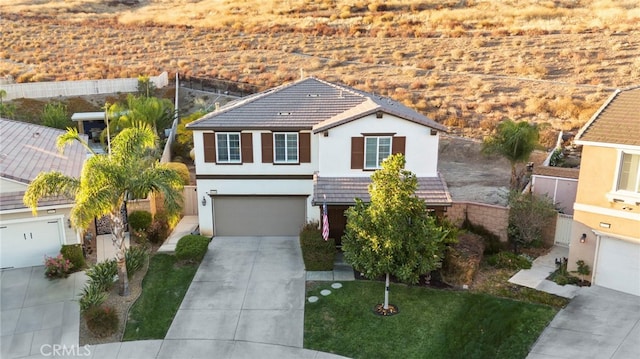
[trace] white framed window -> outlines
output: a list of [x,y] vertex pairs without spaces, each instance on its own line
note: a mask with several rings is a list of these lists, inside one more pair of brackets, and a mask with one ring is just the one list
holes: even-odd
[[364,169],[377,169],[381,167],[381,162],[385,159],[391,154],[392,146],[392,136],[371,136],[369,137],[365,137],[365,160]]
[[640,154],[637,154],[622,152],[619,166],[616,190],[636,194],[640,194]]
[[298,163],[298,133],[274,133],[274,163]]
[[216,133],[216,145],[217,163],[241,163],[240,133]]

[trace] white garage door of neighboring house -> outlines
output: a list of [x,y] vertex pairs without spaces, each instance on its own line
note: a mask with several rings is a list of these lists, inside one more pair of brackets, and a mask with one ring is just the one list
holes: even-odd
[[306,219],[306,196],[214,196],[214,232],[216,236],[297,236]]
[[63,243],[63,235],[64,231],[61,218],[54,218],[44,219],[45,218],[23,222],[12,222],[0,223],[0,268],[17,268],[42,265],[44,264],[44,256],[56,256],[59,252]]
[[602,236],[600,240],[594,283],[600,286],[640,296],[640,244],[629,242],[614,238]]

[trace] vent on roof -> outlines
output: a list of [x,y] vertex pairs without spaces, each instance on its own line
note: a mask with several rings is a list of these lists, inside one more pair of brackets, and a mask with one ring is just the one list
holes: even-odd
[[313,94],[309,93],[308,95],[307,93],[307,97],[320,97],[320,94]]
[[281,116],[288,116],[292,114],[292,112],[278,112],[278,115]]

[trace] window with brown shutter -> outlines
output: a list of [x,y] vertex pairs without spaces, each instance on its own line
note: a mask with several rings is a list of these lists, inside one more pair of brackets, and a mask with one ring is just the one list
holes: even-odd
[[299,136],[299,145],[300,159],[300,163],[310,163],[311,161],[311,153],[310,142],[311,134],[309,133],[300,133]]
[[351,169],[363,169],[364,161],[364,137],[351,137]]
[[216,163],[216,146],[215,139],[216,133],[203,133],[204,153],[204,162],[209,163]]
[[406,137],[402,136],[397,136],[399,137],[393,137],[392,140],[392,154],[402,153],[404,156],[405,152],[405,149]]
[[272,133],[261,133],[261,137],[262,159],[262,163],[272,163],[273,161],[273,137]]
[[242,162],[245,163],[253,163],[253,154],[252,137],[252,133],[241,133],[241,152]]

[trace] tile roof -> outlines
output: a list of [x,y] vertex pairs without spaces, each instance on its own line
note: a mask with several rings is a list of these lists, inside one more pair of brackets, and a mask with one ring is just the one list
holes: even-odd
[[635,87],[616,91],[605,103],[600,109],[581,130],[576,137],[577,141],[601,143],[640,146],[640,87]]
[[[9,192],[0,194],[0,211],[4,211],[18,209],[22,209],[26,208],[23,201],[24,192]],[[43,207],[56,206],[73,203],[73,201],[67,198],[63,197],[57,197],[53,198],[46,198],[38,201],[38,207]]]
[[[351,205],[355,204],[355,198],[359,198],[366,202],[370,200],[368,190],[368,186],[371,182],[370,177],[324,177],[314,176],[314,183],[313,202],[318,204],[323,202],[326,195],[326,204],[334,204]],[[438,177],[419,177],[416,195],[426,201],[427,205],[442,205],[446,206],[451,205],[452,200],[445,181],[440,174]]]
[[265,129],[312,129],[317,132],[357,119],[377,111],[382,111],[442,131],[447,131],[446,127],[395,101],[348,87],[310,77],[228,103],[217,111],[210,113],[188,125],[190,129],[218,130]]
[[[0,177],[23,183],[28,185],[40,172],[58,171],[68,176],[79,178],[81,173],[82,167],[87,155],[86,149],[80,143],[72,143],[67,146],[62,154],[58,151],[55,144],[57,137],[66,132],[61,130],[32,124],[4,119],[0,119]],[[18,193],[5,193],[2,197],[2,210],[7,205],[15,206],[14,200]]]

